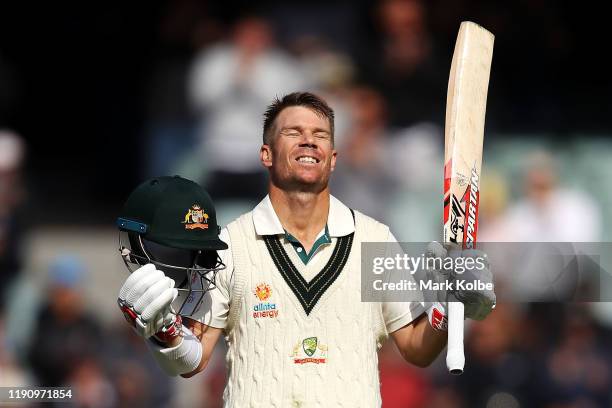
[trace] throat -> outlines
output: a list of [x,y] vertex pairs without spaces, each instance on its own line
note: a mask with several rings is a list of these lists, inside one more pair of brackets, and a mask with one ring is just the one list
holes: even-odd
[[329,189],[326,189],[319,193],[290,192],[272,187],[271,186],[269,196],[273,207],[284,229],[296,238],[308,253],[316,241],[318,235],[326,226],[328,217],[330,201]]

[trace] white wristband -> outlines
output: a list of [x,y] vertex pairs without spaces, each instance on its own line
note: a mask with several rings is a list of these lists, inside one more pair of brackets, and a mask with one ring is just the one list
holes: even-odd
[[202,356],[202,346],[200,342],[187,327],[183,326],[182,330],[183,332],[181,341],[178,345],[170,348],[164,348],[150,339],[145,342],[151,351],[155,359],[167,375],[174,376],[189,373],[195,370],[200,363]]

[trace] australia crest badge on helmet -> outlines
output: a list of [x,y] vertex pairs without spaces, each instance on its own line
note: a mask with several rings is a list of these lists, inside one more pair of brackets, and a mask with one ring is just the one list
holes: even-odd
[[200,205],[194,204],[189,209],[185,215],[183,223],[185,224],[185,229],[197,229],[195,228],[204,229],[208,229],[208,214],[204,211]]

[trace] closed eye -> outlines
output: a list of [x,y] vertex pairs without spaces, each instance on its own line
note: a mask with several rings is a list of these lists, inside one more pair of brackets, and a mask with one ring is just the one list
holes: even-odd
[[283,135],[291,137],[297,137],[301,135],[301,133],[297,130],[293,129],[289,129],[281,132]]

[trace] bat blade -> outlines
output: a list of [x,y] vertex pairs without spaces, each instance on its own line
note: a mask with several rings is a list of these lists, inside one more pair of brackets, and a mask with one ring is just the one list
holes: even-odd
[[[462,22],[454,50],[448,86],[445,132],[444,203],[444,224],[443,235],[445,243],[465,248],[472,248],[477,239],[479,196],[486,104],[493,49],[494,37],[489,31],[472,22]],[[459,302],[448,302],[448,334],[447,367],[452,374],[462,374],[465,362],[463,347],[463,324],[464,314],[463,304]]]

